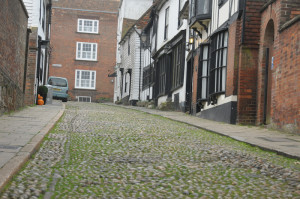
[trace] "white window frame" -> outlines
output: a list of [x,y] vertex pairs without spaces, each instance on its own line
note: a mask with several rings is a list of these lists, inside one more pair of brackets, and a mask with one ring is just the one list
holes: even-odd
[[[98,49],[97,43],[80,42],[77,42],[76,45],[76,60],[80,60],[93,61],[97,61],[97,47]],[[83,45],[86,45],[89,44],[91,45],[91,51],[83,51]],[[90,53],[91,55],[91,57],[89,58],[83,58],[84,53]],[[94,59],[93,56],[93,55],[95,55]],[[95,50],[95,51],[93,50],[94,48]],[[95,44],[95,49],[94,47]],[[80,46],[80,50],[79,48]]]
[[87,103],[91,103],[91,96],[76,96],[76,97],[79,103],[80,101],[81,103],[80,98],[85,98],[89,99],[89,102]]
[[[83,33],[98,34],[99,32],[99,20],[84,19],[80,19],[79,17],[77,27],[77,31]],[[92,31],[85,30],[85,26],[84,23],[86,22],[92,22]],[[81,27],[80,25],[81,22]]]
[[[75,88],[84,89],[96,89],[96,71],[92,70],[81,70],[77,69],[79,70],[75,70]],[[88,81],[89,86],[82,86],[82,80],[83,82],[82,76],[82,72],[89,72],[90,78]],[[94,73],[94,80],[90,77],[92,77],[92,73]],[[78,80],[77,73],[80,72],[79,77],[79,78]]]

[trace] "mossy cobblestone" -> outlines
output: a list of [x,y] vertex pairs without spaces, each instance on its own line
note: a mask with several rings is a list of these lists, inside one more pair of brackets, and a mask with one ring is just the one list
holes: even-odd
[[68,102],[66,111],[63,118],[47,137],[42,146],[33,158],[19,174],[15,176],[9,187],[2,193],[0,198],[59,198],[300,198],[300,166],[298,161],[279,156],[215,134],[204,131],[188,125],[136,111],[101,104]]

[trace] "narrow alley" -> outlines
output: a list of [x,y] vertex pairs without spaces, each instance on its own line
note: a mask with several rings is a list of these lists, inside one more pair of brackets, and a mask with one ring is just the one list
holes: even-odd
[[258,149],[232,139],[212,133],[181,123],[161,117],[119,107],[93,103],[82,103],[68,102],[66,105],[65,114],[45,139],[40,149],[22,170],[13,179],[0,198],[104,198],[300,198],[300,166],[299,161],[291,159]]

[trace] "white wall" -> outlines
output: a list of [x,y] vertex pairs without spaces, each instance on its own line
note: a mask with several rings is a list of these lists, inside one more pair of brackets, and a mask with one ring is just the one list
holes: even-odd
[[[179,0],[169,0],[164,4],[158,14],[159,16],[157,35],[157,49],[159,49],[169,41],[182,30],[187,28],[187,20],[183,20],[183,24],[178,30],[178,20],[179,4]],[[167,40],[164,40],[165,17],[165,11],[168,6],[169,8],[169,27]]]
[[[162,7],[158,14],[159,16],[158,26],[157,39],[157,50],[158,50],[162,47],[169,41],[173,39],[181,30],[187,30],[187,36],[188,34],[188,25],[187,20],[183,20],[183,23],[179,29],[178,26],[178,21],[179,5],[179,1],[181,0],[168,0]],[[174,95],[178,93],[179,93],[179,103],[183,103],[185,101],[186,83],[186,58],[187,54],[185,51],[184,66],[184,81],[183,86],[176,90],[172,92],[172,101],[174,101]],[[165,17],[165,11],[169,6],[169,25],[168,36],[166,40],[164,40]],[[158,99],[158,105],[160,105],[160,103],[165,102],[167,98],[166,96],[163,96]],[[188,41],[188,36],[186,38]]]
[[[122,52],[121,67],[123,67],[125,72],[129,69],[132,69],[132,73],[130,85],[131,86],[130,91],[130,100],[138,100],[139,98],[139,90],[140,70],[140,40],[138,34],[134,31],[130,34],[130,38],[127,37],[121,46],[122,46],[121,51]],[[123,91],[123,95],[122,98],[126,97],[129,93],[129,89],[128,92],[124,93]],[[128,42],[130,42],[130,53],[128,56]],[[123,90],[125,90],[125,81],[123,81],[124,83]]]
[[[212,22],[211,33],[212,33],[220,27],[233,15],[237,12],[238,12],[239,2],[239,0],[229,0],[225,3],[219,8],[218,4],[218,0],[212,0],[212,19],[211,24]],[[231,6],[231,10],[230,12],[230,8]]]
[[[122,49],[119,43],[120,43],[122,34],[123,20],[125,18],[137,20],[138,19],[149,9],[152,4],[153,0],[122,0],[119,8],[118,15],[118,20],[117,39],[116,60],[116,70],[118,71],[119,65],[123,64],[122,61],[121,55],[122,53]],[[114,101],[116,101],[117,97],[121,98],[119,90],[121,85],[120,84],[120,80],[118,81],[119,78],[117,76],[115,83],[115,89],[117,89],[114,93]],[[122,73],[118,72],[117,75],[121,74]]]

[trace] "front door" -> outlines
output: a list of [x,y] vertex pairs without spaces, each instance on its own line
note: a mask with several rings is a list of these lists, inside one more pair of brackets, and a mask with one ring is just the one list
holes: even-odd
[[191,115],[192,111],[192,82],[193,72],[192,63],[192,59],[191,59],[187,62],[187,66],[186,81],[186,98],[185,111],[190,113]]

